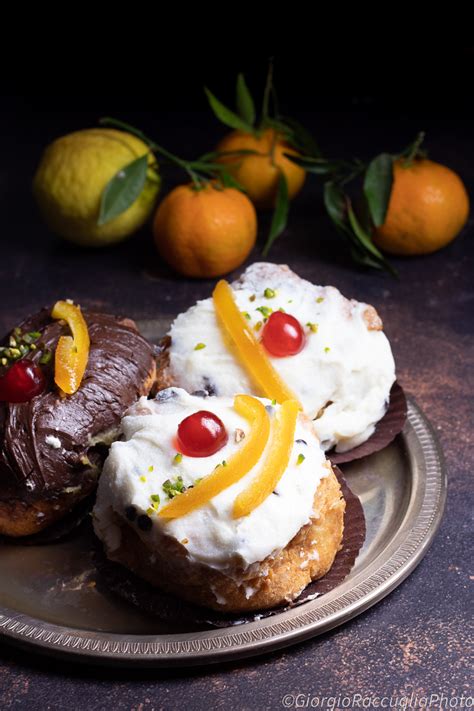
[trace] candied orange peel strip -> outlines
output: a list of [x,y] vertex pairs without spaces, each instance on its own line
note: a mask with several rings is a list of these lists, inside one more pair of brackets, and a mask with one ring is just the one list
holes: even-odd
[[57,301],[51,312],[52,319],[62,319],[66,321],[72,333],[72,336],[60,336],[55,353],[55,369],[54,376],[55,382],[61,390],[68,395],[74,394],[79,388],[87,366],[90,344],[88,328],[81,311],[80,307],[66,301]]
[[172,499],[169,503],[159,511],[159,516],[168,519],[173,519],[187,514],[205,504],[224,490],[238,481],[256,465],[262,455],[268,441],[270,433],[270,418],[263,404],[257,399],[248,395],[237,395],[234,399],[234,407],[239,414],[249,421],[251,429],[243,444],[228,461],[225,467],[219,466],[214,471],[199,482],[199,484]]
[[286,400],[295,400],[301,410],[301,405],[293,393],[277,372],[270,361],[263,347],[255,337],[250,326],[240,311],[235,302],[232,290],[228,283],[224,280],[220,280],[215,287],[213,294],[214,306],[218,317],[223,327],[230,337],[235,345],[241,362],[260,388],[265,396],[282,404]]
[[276,420],[273,430],[270,451],[259,474],[253,480],[236,498],[233,509],[233,518],[239,518],[248,515],[268,498],[275,488],[288,466],[294,443],[295,430],[299,407],[297,402],[293,400],[283,402],[276,416]]

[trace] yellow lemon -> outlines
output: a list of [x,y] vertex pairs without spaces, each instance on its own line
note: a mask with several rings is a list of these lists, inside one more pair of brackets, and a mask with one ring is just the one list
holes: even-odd
[[[149,152],[147,145],[131,134],[114,129],[97,128],[78,131],[59,138],[46,148],[34,178],[33,190],[40,209],[47,223],[52,230],[69,241],[86,246],[101,246],[121,241],[139,229],[146,221],[153,210],[161,180],[155,168],[149,167],[145,184],[141,193],[128,209],[104,224],[99,225],[98,221],[103,190],[112,178],[129,163]],[[154,163],[154,158],[150,153],[149,164]]]

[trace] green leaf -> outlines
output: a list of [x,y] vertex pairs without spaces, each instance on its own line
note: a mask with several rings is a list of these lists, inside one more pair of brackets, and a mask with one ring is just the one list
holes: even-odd
[[254,131],[253,127],[247,122],[223,104],[205,87],[205,92],[211,108],[218,119],[223,123],[229,127],[249,133],[253,133]]
[[267,256],[275,240],[284,230],[286,226],[288,217],[289,207],[288,185],[284,173],[280,172],[277,189],[276,202],[269,233],[265,246],[263,250],[263,255]]
[[270,98],[273,92],[273,58],[270,58],[268,67],[267,74],[264,91],[262,105],[262,120],[264,121],[269,118],[269,110]]
[[391,155],[383,153],[372,160],[367,169],[364,180],[363,188],[365,196],[367,200],[371,216],[376,227],[381,226],[385,220],[391,193],[393,181],[393,159]]
[[372,241],[371,236],[367,234],[360,224],[354,212],[350,202],[348,200],[347,211],[349,222],[354,233],[363,248],[372,255],[379,264],[394,276],[397,276],[397,272],[385,258]]
[[138,137],[152,149],[153,143],[141,130],[127,123],[115,118],[111,117],[103,117],[99,119],[99,125],[111,126],[125,131],[134,135]]
[[284,122],[279,119],[267,116],[262,122],[261,127],[265,128],[269,127],[274,129],[286,140],[290,143],[292,136],[292,131]]
[[404,159],[405,165],[409,165],[414,159],[419,158],[426,158],[428,154],[426,150],[421,148],[425,138],[425,131],[420,131],[417,135],[414,141],[408,146],[399,154],[395,156],[395,158]]
[[215,163],[204,161],[197,160],[188,163],[189,167],[193,170],[200,171],[207,173],[214,174],[226,169],[226,166],[222,163]]
[[347,206],[346,199],[343,190],[336,184],[332,182],[327,182],[324,186],[324,202],[327,212],[334,223],[339,227],[344,229],[346,228]]
[[224,187],[234,188],[244,193],[246,192],[242,185],[230,174],[225,170],[221,172],[219,177],[220,181]]
[[283,122],[291,131],[293,137],[289,139],[294,147],[306,156],[317,158],[321,156],[321,153],[318,146],[311,133],[301,124],[297,121],[288,117],[283,118]]
[[240,117],[247,123],[253,126],[255,122],[256,114],[253,99],[245,81],[244,75],[240,73],[237,78],[236,91],[236,104]]
[[239,149],[241,150],[225,151],[214,151],[206,153],[200,156],[197,160],[199,162],[205,162],[214,161],[217,159],[224,157],[237,157],[249,155],[265,155],[254,150],[250,149]]
[[385,269],[397,277],[397,272],[385,259],[373,243],[369,234],[365,232],[354,212],[350,200],[339,184],[329,181],[324,184],[324,203],[329,216],[339,232],[344,236],[350,248],[351,255],[355,262],[363,266],[379,269]]
[[316,158],[304,156],[299,156],[288,153],[284,153],[285,157],[304,169],[307,172],[319,175],[334,174],[339,168],[339,164],[336,162],[331,162],[323,158]]
[[102,225],[110,221],[127,210],[136,200],[142,192],[146,181],[148,165],[148,153],[131,162],[118,172],[109,182],[102,193],[100,209],[98,221],[98,225]]
[[304,155],[305,158],[309,158],[317,159],[321,158],[321,154],[317,145],[314,139],[308,130],[295,120],[287,117],[281,118],[267,117],[261,122],[264,127],[268,126],[273,128],[279,132],[290,145]]

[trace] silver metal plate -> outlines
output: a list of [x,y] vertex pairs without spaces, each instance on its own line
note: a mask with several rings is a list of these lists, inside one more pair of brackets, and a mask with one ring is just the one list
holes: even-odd
[[[366,542],[350,575],[334,590],[301,606],[265,619],[225,629],[211,629],[171,626],[148,616],[106,593],[96,585],[90,533],[78,532],[70,540],[45,546],[32,547],[0,545],[0,634],[7,640],[48,654],[96,664],[150,666],[195,665],[254,655],[289,645],[322,633],[361,613],[393,590],[415,567],[426,552],[440,522],[446,497],[446,477],[443,457],[432,428],[417,405],[409,399],[407,423],[402,434],[384,451],[342,467],[351,489],[361,498],[367,522]],[[162,319],[139,323],[141,331],[152,340],[167,330],[169,319]]]

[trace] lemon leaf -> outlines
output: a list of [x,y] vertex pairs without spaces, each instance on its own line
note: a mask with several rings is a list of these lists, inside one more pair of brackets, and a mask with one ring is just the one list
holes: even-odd
[[269,234],[263,251],[263,255],[266,256],[271,248],[276,238],[283,232],[286,227],[289,209],[289,200],[287,180],[283,172],[280,172],[278,182],[277,193],[276,197],[275,208],[272,219]]
[[205,87],[204,90],[211,108],[218,119],[223,123],[231,128],[243,131],[247,133],[253,133],[254,131],[253,126],[223,104]]
[[255,122],[256,115],[254,102],[251,94],[248,88],[243,74],[239,74],[237,78],[236,89],[236,104],[240,117],[247,123],[253,126]]
[[134,160],[116,173],[106,186],[102,194],[98,223],[99,226],[103,225],[124,212],[135,202],[141,193],[146,181],[148,165],[148,155],[146,154]]
[[384,223],[389,203],[393,181],[393,160],[392,156],[386,153],[382,153],[371,161],[367,169],[364,180],[363,188],[364,194],[367,200],[371,216],[374,223],[378,227]]

